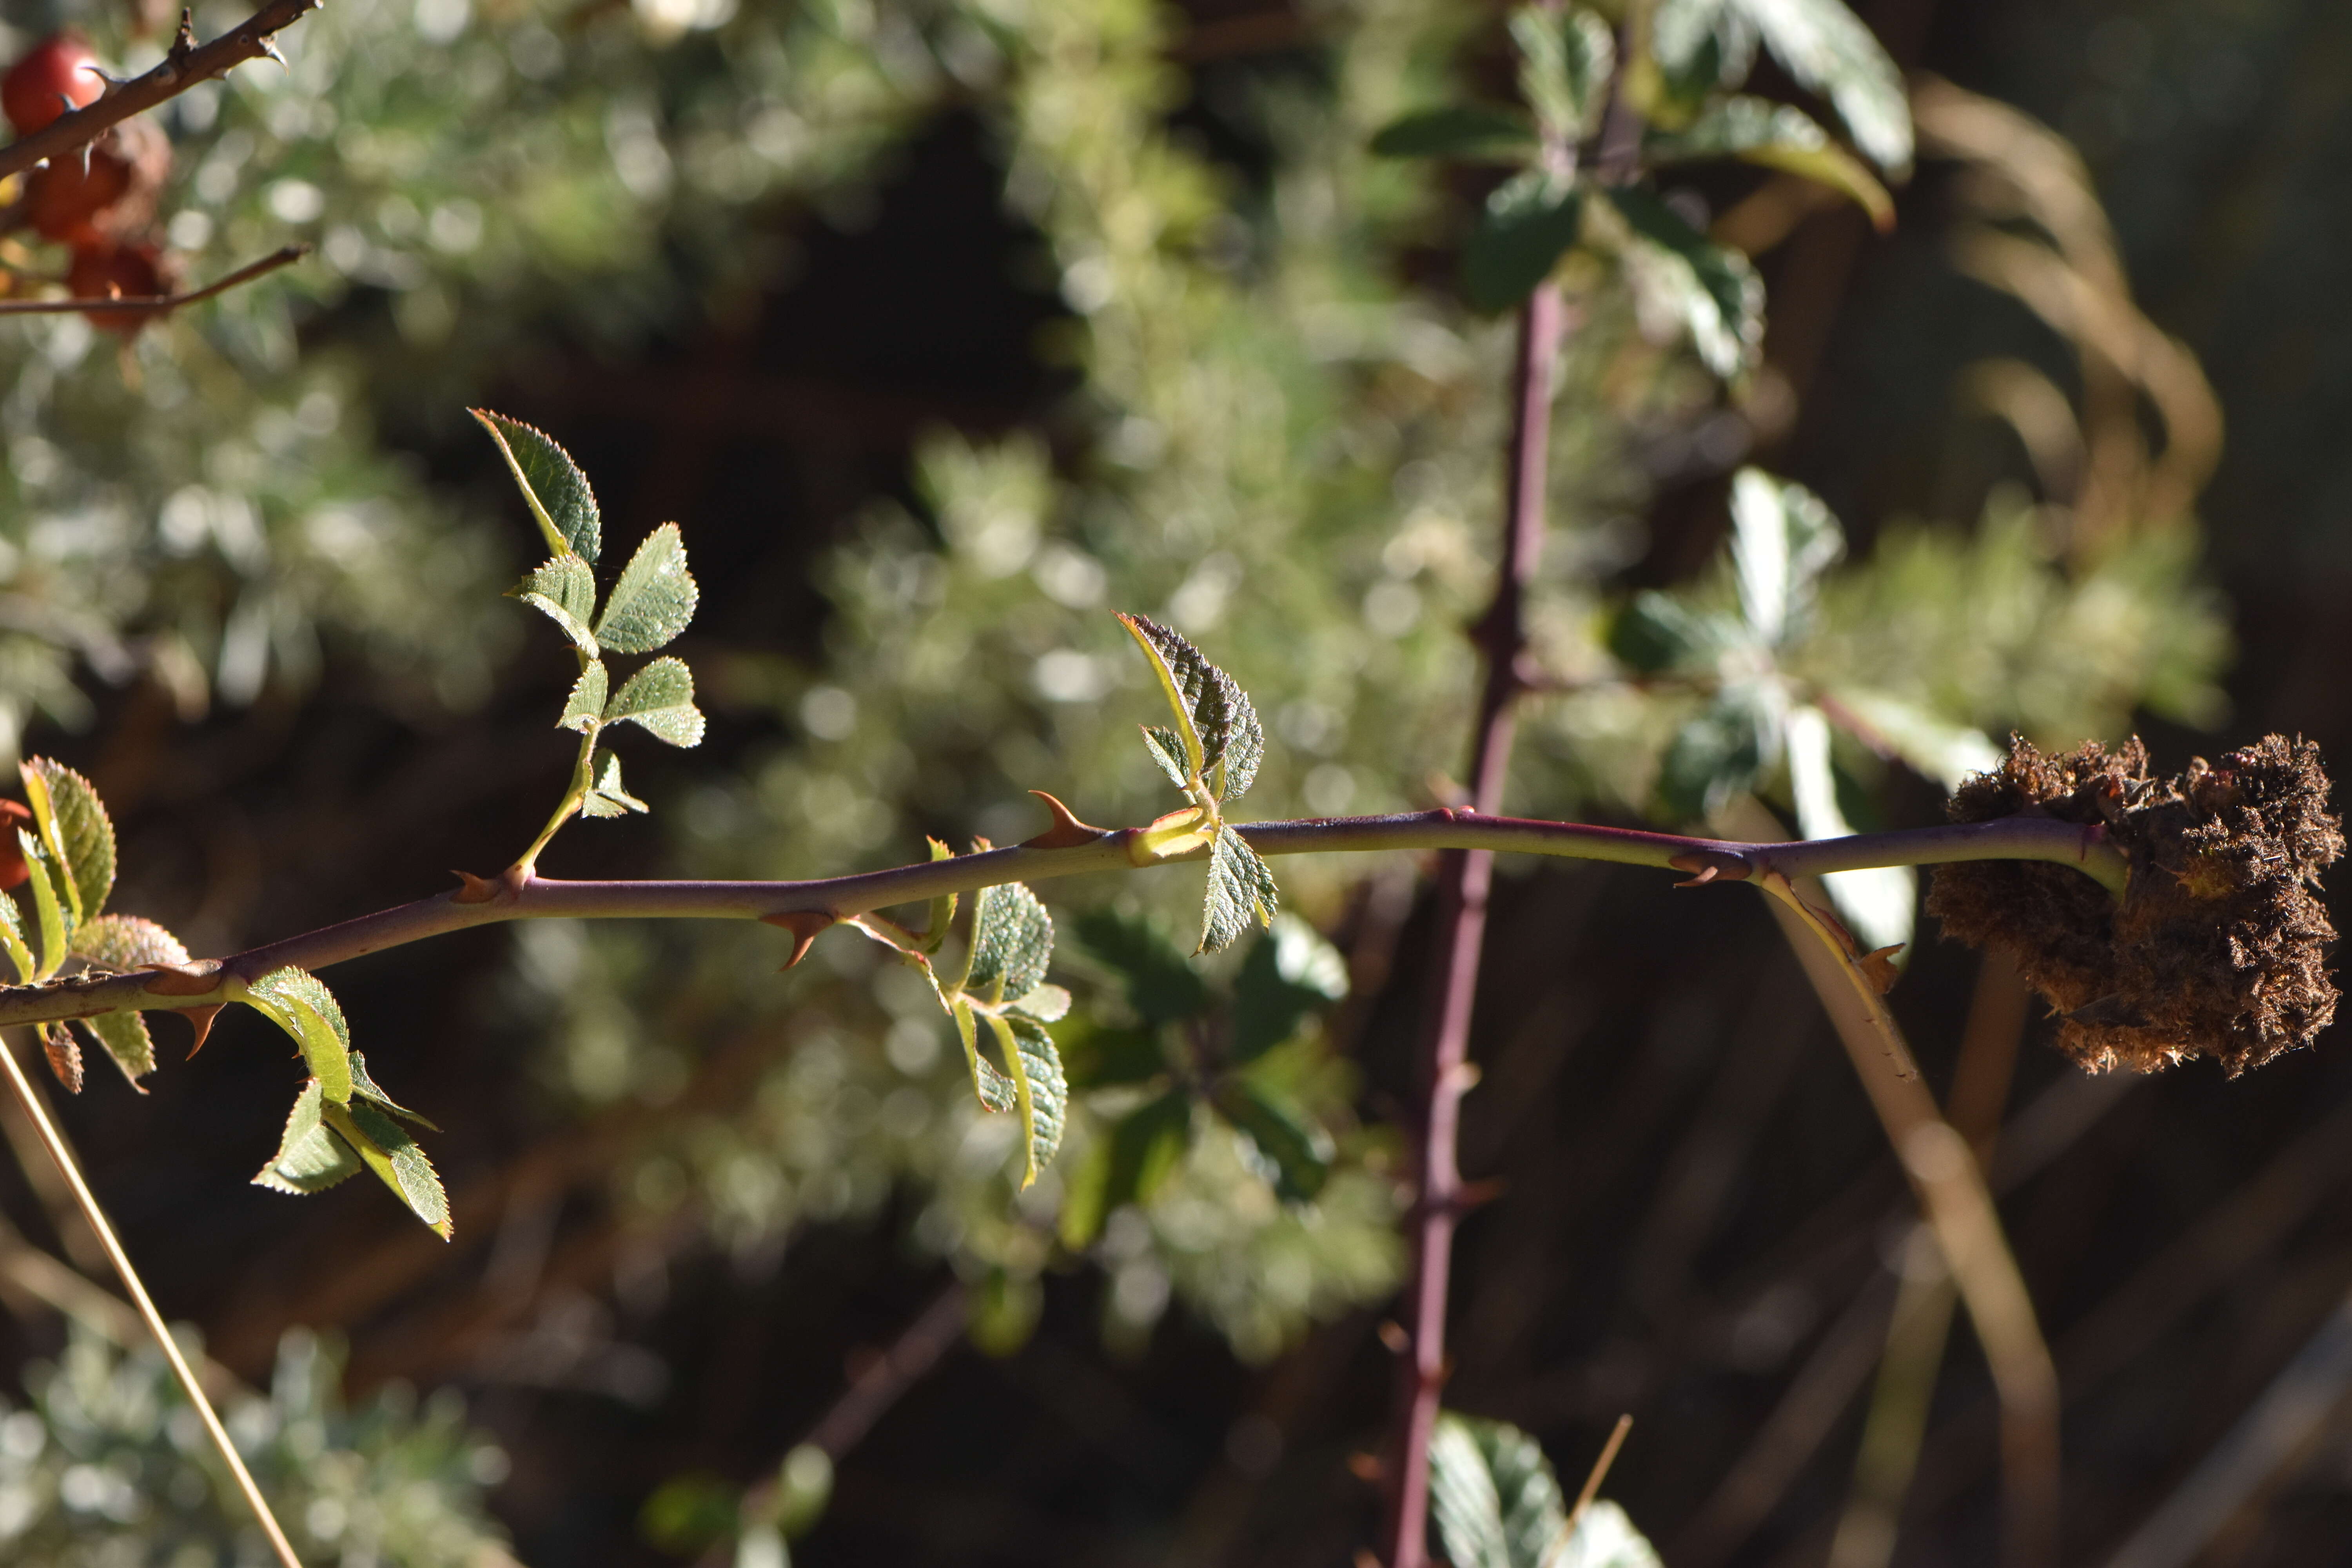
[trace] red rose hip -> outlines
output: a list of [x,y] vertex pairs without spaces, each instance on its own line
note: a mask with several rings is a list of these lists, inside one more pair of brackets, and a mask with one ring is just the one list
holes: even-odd
[[0,109],[20,135],[28,135],[48,125],[65,111],[68,99],[75,109],[89,104],[101,95],[106,82],[93,71],[83,68],[96,64],[96,56],[88,43],[77,34],[63,31],[41,41],[0,77]]

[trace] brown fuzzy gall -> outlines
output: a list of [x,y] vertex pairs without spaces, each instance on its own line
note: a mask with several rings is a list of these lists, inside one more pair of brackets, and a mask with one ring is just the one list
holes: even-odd
[[2001,769],[1969,779],[1949,803],[1953,821],[1974,822],[2022,814],[2104,826],[2132,864],[2127,895],[2119,906],[2092,879],[2055,864],[2017,861],[1961,862],[1936,870],[1927,905],[1954,938],[2007,953],[2063,1018],[2057,1044],[2089,1071],[2125,1066],[2141,1072],[2210,1055],[2231,1076],[2310,1043],[2333,1017],[2338,992],[2325,960],[2336,935],[2317,894],[2319,875],[2346,847],[2315,744],[2273,735],[2211,765],[2198,758],[2179,778],[2154,779],[2137,737],[2111,754],[2095,742],[2066,756],[2047,757],[2019,737]]

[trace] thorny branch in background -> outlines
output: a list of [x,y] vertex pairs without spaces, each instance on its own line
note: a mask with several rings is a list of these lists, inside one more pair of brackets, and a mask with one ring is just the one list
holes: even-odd
[[89,144],[110,128],[167,101],[204,81],[219,77],[239,64],[264,58],[281,60],[272,37],[316,8],[321,0],[271,0],[247,20],[207,44],[194,43],[192,16],[184,11],[180,28],[163,60],[142,75],[110,88],[105,95],[85,107],[63,114],[38,132],[0,148],[0,177],[19,174]]
[[72,312],[146,317],[160,315],[208,300],[300,260],[310,253],[310,246],[299,244],[285,246],[271,255],[240,268],[198,289],[168,295],[16,300],[0,300],[0,315],[60,314]]

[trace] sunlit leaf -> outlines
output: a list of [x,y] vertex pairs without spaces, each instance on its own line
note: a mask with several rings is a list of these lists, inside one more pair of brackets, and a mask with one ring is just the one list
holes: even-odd
[[609,594],[594,629],[600,645],[614,651],[632,654],[653,652],[675,638],[690,622],[698,600],[698,589],[688,568],[682,537],[676,523],[665,523],[652,531],[640,545]]
[[1490,195],[1465,243],[1462,260],[1464,291],[1470,304],[1480,310],[1501,310],[1517,307],[1542,282],[1581,234],[1581,193],[1572,181],[1548,170],[1528,170],[1502,184]]
[[609,749],[598,747],[592,757],[592,786],[583,799],[582,813],[590,817],[616,817],[632,812],[644,813],[650,809],[646,803],[628,794],[623,784],[620,760]]
[[1572,145],[1597,129],[1615,58],[1614,39],[1606,23],[1588,10],[1527,5],[1512,13],[1508,26],[1521,56],[1519,77],[1522,95],[1535,110],[1538,121],[1554,135]]
[[1057,1152],[1066,1122],[1067,1087],[1060,1058],[1046,1028],[1034,1020],[1016,1016],[991,1016],[989,1021],[1004,1052],[1025,1137],[1023,1188],[1031,1185]]
[[349,1100],[352,1088],[349,1029],[340,1006],[329,988],[314,975],[294,966],[284,966],[264,975],[247,985],[245,999],[298,1041],[311,1074],[330,1101],[340,1104]]
[[1228,946],[1254,924],[1269,924],[1278,908],[1278,893],[1270,869],[1230,825],[1221,825],[1212,847],[1203,910],[1203,932],[1198,952],[1216,952]]
[[1669,313],[1688,336],[1703,363],[1718,376],[1734,380],[1752,368],[1761,343],[1763,289],[1752,265],[1737,251],[1715,245],[1653,192],[1638,187],[1612,188],[1607,195],[1634,236],[1641,263],[1634,270],[1635,282],[1655,308]]
[[1371,140],[1370,150],[1378,155],[1395,157],[1432,157],[1479,162],[1513,162],[1535,147],[1535,129],[1522,112],[1496,107],[1465,105],[1431,109],[1406,115],[1383,129]]
[[973,939],[968,968],[961,989],[992,1005],[1034,990],[1044,980],[1049,964],[1054,934],[1051,918],[1034,894],[1023,883],[1006,883],[984,888],[975,895]]
[[1821,575],[1842,557],[1845,546],[1843,531],[1824,503],[1804,488],[1748,467],[1735,475],[1730,500],[1732,531],[1730,552],[1745,618],[1759,642],[1769,647],[1783,645],[1810,624]]
[[558,724],[559,728],[573,730],[584,734],[595,730],[601,723],[606,700],[609,678],[604,664],[593,658],[579,676],[571,690]]
[[972,1077],[975,1094],[982,1107],[1001,1112],[1013,1110],[1017,1103],[1017,1092],[1012,1081],[982,1053],[979,1046],[974,1012],[969,1001],[959,995],[950,1002],[950,1010]]
[[635,672],[603,710],[605,722],[634,722],[671,746],[690,747],[699,744],[705,731],[704,716],[694,704],[694,686],[688,667],[677,658],[664,656]]
[[429,1160],[404,1128],[367,1101],[337,1104],[330,1094],[320,1109],[324,1121],[355,1152],[365,1164],[415,1215],[446,1240],[453,1232],[446,1194]]
[[1182,737],[1175,731],[1164,726],[1141,726],[1148,751],[1170,782],[1181,789],[1188,785],[1187,761]]
[[350,1055],[353,1095],[399,1117],[435,1131],[440,1131],[431,1121],[394,1101],[372,1079],[365,1067],[363,1053],[354,1050]]
[[46,846],[22,828],[16,830],[27,872],[27,886],[33,896],[37,924],[41,940],[37,975],[44,977],[55,973],[65,960],[69,929],[67,910],[58,889],[63,879]]
[[43,838],[64,868],[61,889],[76,924],[96,918],[103,909],[114,880],[116,866],[115,835],[111,822],[93,786],[79,773],[46,758],[33,758],[19,767]]
[[[156,963],[184,964],[190,958],[184,945],[171,932],[154,922],[134,916],[104,915],[76,928],[68,945],[72,954],[84,960],[93,970],[131,973]],[[80,1020],[136,1087],[138,1079],[155,1068],[152,1037],[141,1013],[125,1011]]]
[[0,890],[0,950],[5,951],[16,971],[17,983],[28,983],[37,977],[37,965],[28,944],[23,912],[13,898]]
[[1653,131],[1644,138],[1644,154],[1653,166],[1707,158],[1730,158],[1789,172],[1841,192],[1863,207],[1881,232],[1891,228],[1894,219],[1893,198],[1861,162],[1834,142],[1817,122],[1796,108],[1757,98],[1737,97],[1708,103],[1690,124],[1677,130]]
[[1457,1568],[1549,1568],[1546,1557],[1566,1521],[1566,1505],[1552,1468],[1532,1436],[1506,1423],[1472,1418],[1447,1412],[1441,1414],[1431,1436],[1428,1452],[1431,1518],[1448,1560]]
[[1881,167],[1899,175],[1909,169],[1915,143],[1907,95],[1899,69],[1866,26],[1841,0],[1729,0],[1729,4],[1755,27],[1766,47],[1799,84],[1829,99],[1858,148]]
[[[1180,784],[1194,773],[1208,782],[1220,799],[1237,799],[1249,787],[1264,752],[1264,735],[1255,707],[1238,684],[1182,636],[1142,616],[1121,615],[1119,618],[1145,652],[1180,722],[1175,733],[1181,742],[1184,769]],[[1146,732],[1164,770],[1168,770],[1166,731],[1156,737]],[[1222,778],[1211,777],[1223,763]]]
[[320,1192],[361,1172],[364,1167],[358,1154],[326,1125],[322,1115],[324,1097],[320,1085],[313,1079],[303,1088],[289,1117],[278,1151],[253,1179],[254,1184],[277,1191],[297,1194]]
[[584,475],[558,444],[534,427],[483,408],[469,410],[497,443],[550,548],[560,554],[570,552],[593,564],[599,557],[600,519],[596,500]]

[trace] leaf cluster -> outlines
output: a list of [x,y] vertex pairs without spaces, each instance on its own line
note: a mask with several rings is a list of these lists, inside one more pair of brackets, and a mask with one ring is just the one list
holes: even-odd
[[1438,1418],[1428,1447],[1431,1523],[1445,1559],[1458,1568],[1662,1568],[1663,1559],[1616,1503],[1596,1499],[1586,1506],[1571,1530],[1559,1479],[1533,1436],[1507,1423],[1444,1412]]

